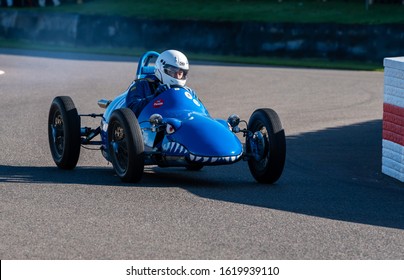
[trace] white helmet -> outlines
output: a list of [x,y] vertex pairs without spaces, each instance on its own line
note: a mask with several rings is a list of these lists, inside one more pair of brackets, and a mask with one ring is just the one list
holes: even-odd
[[155,66],[155,76],[159,79],[161,83],[166,84],[170,86],[185,86],[186,81],[189,69],[189,65],[187,57],[182,53],[176,50],[166,50],[159,55],[156,61]]

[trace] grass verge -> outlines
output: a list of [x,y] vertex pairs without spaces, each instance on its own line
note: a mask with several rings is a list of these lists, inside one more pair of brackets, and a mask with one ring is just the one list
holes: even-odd
[[45,8],[21,8],[27,10],[32,10],[36,12],[59,12],[104,15],[114,15],[152,19],[182,19],[224,21],[247,21],[324,23],[322,22],[361,24],[404,23],[404,5],[398,4],[384,4],[376,3],[367,7],[364,0],[352,0],[348,1],[336,0],[209,0],[169,0],[155,0],[151,1],[139,0],[84,0],[84,4],[75,4],[76,1],[71,0],[57,7],[50,6]]
[[[296,58],[259,57],[227,56],[219,55],[201,54],[187,53],[187,57],[191,60],[230,63],[270,66],[297,67],[302,68],[336,69],[347,70],[381,71],[383,71],[383,62],[377,63],[354,61],[330,61],[325,59],[311,58],[306,58],[302,59]],[[0,48],[24,49],[45,51],[50,52],[67,52],[86,53],[123,56],[138,57],[146,51],[146,49],[132,48],[94,48],[67,46],[63,47],[53,45],[19,41],[5,40],[0,39]]]
[[[213,1],[203,0],[155,0],[151,1],[137,0],[84,0],[84,4],[75,4],[75,0],[71,0],[58,7],[49,6],[45,8],[34,7],[26,8],[14,8],[14,9],[48,13],[53,12],[103,15],[114,16],[114,15],[150,19],[183,19],[221,21],[241,21],[321,23],[325,22],[359,24],[404,23],[404,5],[396,4],[373,4],[367,8],[364,0],[352,0],[348,1],[334,0],[217,0]],[[192,59],[220,62],[279,66],[364,70],[379,70],[383,69],[382,61],[376,63],[353,61],[332,61],[314,58],[295,59],[271,57],[250,57],[222,56],[186,53]],[[48,51],[60,51],[137,56],[147,50],[121,48],[78,48],[74,46],[63,47],[34,43],[29,43],[29,48],[22,42],[5,41],[0,39],[0,47],[15,48],[27,48]]]

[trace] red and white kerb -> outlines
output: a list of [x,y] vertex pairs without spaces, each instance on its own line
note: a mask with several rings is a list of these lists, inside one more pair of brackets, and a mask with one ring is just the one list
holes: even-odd
[[383,116],[383,130],[382,153],[382,172],[387,175],[404,182],[404,57],[396,57],[394,58],[384,58],[384,65],[385,69],[384,74],[384,93]]

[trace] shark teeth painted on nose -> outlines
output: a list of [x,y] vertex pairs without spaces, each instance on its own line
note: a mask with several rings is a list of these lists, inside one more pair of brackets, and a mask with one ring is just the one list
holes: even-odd
[[242,155],[243,154],[236,155],[219,157],[217,156],[204,156],[196,155],[191,153],[183,146],[180,143],[172,141],[164,144],[162,147],[163,152],[167,154],[167,155],[180,156],[186,156],[190,162],[197,162],[205,164],[211,164],[216,163],[214,164],[227,163],[232,163],[238,161]]
[[188,151],[185,147],[180,144],[176,142],[167,142],[169,143],[165,143],[162,147],[163,152],[167,153],[172,154],[184,155],[188,153]]
[[218,163],[222,162],[229,163],[237,161],[241,156],[241,154],[236,156],[232,156],[218,157],[197,156],[190,153],[189,156],[189,160],[193,162],[208,163]]

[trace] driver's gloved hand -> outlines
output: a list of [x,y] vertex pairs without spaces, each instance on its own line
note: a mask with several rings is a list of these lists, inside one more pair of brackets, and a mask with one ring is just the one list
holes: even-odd
[[166,84],[162,84],[158,86],[156,90],[156,95],[157,95],[171,88],[170,87],[170,86]]

